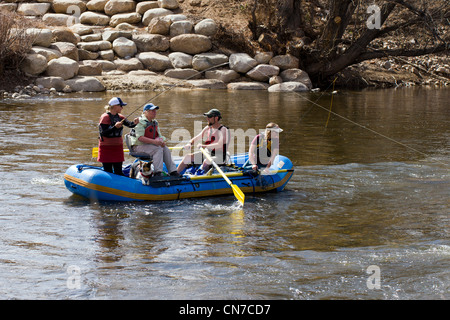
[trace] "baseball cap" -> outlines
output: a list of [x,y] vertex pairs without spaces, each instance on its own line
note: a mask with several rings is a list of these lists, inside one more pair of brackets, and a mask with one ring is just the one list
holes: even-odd
[[221,117],[221,114],[219,110],[217,109],[212,109],[210,110],[206,113],[204,113],[204,116],[210,117],[212,116],[216,116]]
[[279,124],[273,123],[269,123],[268,125],[267,123],[266,129],[268,129],[272,131],[280,133],[283,132],[283,128],[282,130],[278,125]]
[[111,99],[108,104],[111,106],[118,105],[124,106],[128,104],[126,103],[124,103],[119,97],[115,97]]
[[159,107],[151,103],[148,103],[150,104],[146,104],[143,108],[143,111],[154,110],[160,109],[159,108]]

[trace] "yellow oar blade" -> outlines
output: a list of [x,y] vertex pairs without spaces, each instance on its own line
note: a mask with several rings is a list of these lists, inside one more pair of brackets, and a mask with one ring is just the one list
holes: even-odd
[[232,189],[235,196],[242,206],[244,205],[245,197],[244,193],[242,191],[237,185],[233,184],[220,168],[213,160],[211,156],[209,154],[204,148],[200,148],[200,149],[204,155],[214,166],[217,170],[222,176]]
[[[92,150],[92,158],[97,158],[98,156],[98,147],[93,147]],[[169,147],[170,150],[176,150],[181,149],[184,147]],[[126,153],[127,152],[129,152],[129,149],[124,149],[123,151]]]
[[245,197],[244,193],[242,191],[237,185],[233,184],[231,184],[232,189],[234,194],[237,199],[241,204],[242,206],[244,205]]
[[[92,158],[97,158],[98,156],[98,151],[99,153],[98,147],[93,147],[92,150]],[[123,149],[124,152],[129,152],[129,149]]]

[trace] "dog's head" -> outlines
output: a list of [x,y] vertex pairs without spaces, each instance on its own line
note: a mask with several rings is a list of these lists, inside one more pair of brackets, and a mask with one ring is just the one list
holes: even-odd
[[154,161],[140,161],[140,166],[139,164],[141,174],[144,176],[150,176],[153,174],[153,170],[152,163]]

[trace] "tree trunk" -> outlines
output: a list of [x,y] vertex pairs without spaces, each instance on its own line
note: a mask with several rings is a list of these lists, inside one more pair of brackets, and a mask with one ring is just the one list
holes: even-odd
[[[370,42],[375,39],[380,31],[379,29],[366,29],[366,31],[360,36],[356,42],[351,45],[345,53],[338,56],[332,60],[328,60],[328,63],[324,63],[325,60],[311,64],[305,70],[311,77],[320,80],[322,80],[341,71],[347,67],[359,61],[360,56],[365,53]],[[381,9],[381,26],[384,23],[396,5],[395,3],[386,3]],[[347,0],[338,0],[342,2]],[[337,31],[332,31],[337,34]]]
[[330,12],[328,18],[327,23],[318,43],[323,53],[330,54],[335,46],[337,41],[340,40],[345,31],[356,8],[354,1],[350,0],[330,0]]
[[277,20],[279,23],[279,33],[288,33],[296,30],[302,27],[301,0],[278,0],[277,5]]

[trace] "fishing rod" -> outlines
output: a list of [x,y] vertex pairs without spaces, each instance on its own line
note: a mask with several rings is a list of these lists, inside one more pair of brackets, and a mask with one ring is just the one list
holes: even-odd
[[224,66],[229,64],[229,62],[224,62],[226,63],[219,64],[203,70],[199,71],[192,75],[186,78],[180,80],[176,82],[170,87],[160,92],[148,100],[143,104],[139,106],[135,109],[127,116],[120,122],[122,122],[126,119],[130,117],[131,115],[144,106],[161,95],[171,90],[176,87],[180,83],[191,79],[195,77],[204,72],[220,67]]

